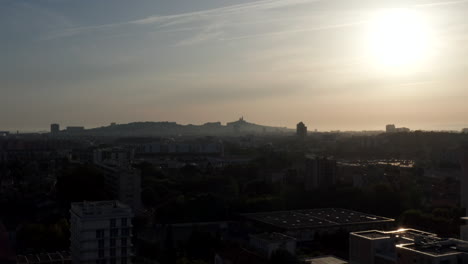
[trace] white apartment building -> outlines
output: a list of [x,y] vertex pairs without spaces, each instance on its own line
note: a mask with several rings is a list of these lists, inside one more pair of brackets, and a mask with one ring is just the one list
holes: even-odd
[[72,203],[70,211],[71,235],[71,243],[70,247],[72,263],[75,264],[131,264],[133,255],[131,237],[132,239],[132,226],[131,222],[133,215],[132,209],[128,206],[117,201],[110,201],[86,202]]

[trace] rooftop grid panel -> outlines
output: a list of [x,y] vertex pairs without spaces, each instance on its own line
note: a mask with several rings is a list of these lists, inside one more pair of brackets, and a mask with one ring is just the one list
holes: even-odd
[[249,219],[268,224],[277,227],[287,229],[297,229],[314,228],[331,226],[349,225],[367,223],[373,223],[392,222],[395,220],[389,218],[367,214],[346,209],[332,208],[326,208],[322,209],[310,209],[304,210],[282,211],[245,214],[243,216]]

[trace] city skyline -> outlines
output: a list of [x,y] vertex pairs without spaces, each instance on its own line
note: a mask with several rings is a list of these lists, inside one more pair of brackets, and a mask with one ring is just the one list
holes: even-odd
[[82,1],[78,4],[67,0],[7,1],[0,3],[0,25],[5,41],[0,42],[1,68],[0,130],[45,131],[51,123],[97,127],[113,122],[124,123],[139,121],[173,121],[183,124],[201,124],[214,121],[229,122],[243,115],[253,123],[293,128],[301,120],[313,130],[382,130],[386,124],[394,123],[414,129],[437,130],[460,130],[468,125],[466,100],[468,92],[464,87],[466,63],[461,60],[468,50],[463,44],[468,35],[468,24],[465,20],[468,1],[406,0],[394,1],[294,0],[226,1],[203,0],[197,1],[140,1],[138,5],[123,1]]

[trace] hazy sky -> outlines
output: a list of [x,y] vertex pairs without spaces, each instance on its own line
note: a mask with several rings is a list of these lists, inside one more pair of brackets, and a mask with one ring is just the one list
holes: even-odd
[[[457,129],[468,126],[468,19],[468,1],[409,0],[405,1],[347,0],[137,0],[0,0],[0,129],[22,130],[47,129],[50,123],[57,122],[64,126],[70,125],[99,126],[114,122],[123,123],[135,121],[173,121],[197,124],[213,121],[233,121],[242,115],[249,121],[263,124],[294,127],[298,121],[304,121],[310,129],[383,129],[386,123],[425,129]],[[423,55],[413,62],[396,67],[387,65],[371,52],[376,35],[371,29],[382,14],[395,8],[403,8],[416,16],[430,36]],[[380,33],[389,36],[384,27]],[[414,48],[404,52],[414,53]]]

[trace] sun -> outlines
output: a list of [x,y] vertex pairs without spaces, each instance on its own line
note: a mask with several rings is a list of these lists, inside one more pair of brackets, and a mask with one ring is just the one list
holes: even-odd
[[377,63],[389,67],[403,68],[413,66],[423,61],[429,54],[431,42],[431,38],[428,25],[422,15],[415,11],[408,9],[391,9],[377,14],[371,21],[369,28],[369,38],[370,50]]

